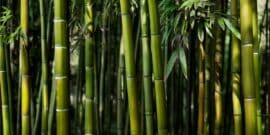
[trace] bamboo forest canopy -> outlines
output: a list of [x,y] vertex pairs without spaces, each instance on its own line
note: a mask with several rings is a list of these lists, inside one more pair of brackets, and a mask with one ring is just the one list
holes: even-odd
[[0,0],[0,135],[151,135],[270,135],[270,26],[269,1],[265,0]]

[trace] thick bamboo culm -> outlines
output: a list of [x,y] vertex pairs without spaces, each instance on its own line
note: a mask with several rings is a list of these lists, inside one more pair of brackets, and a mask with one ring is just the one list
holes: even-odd
[[28,45],[28,8],[29,10],[28,4],[28,0],[21,0],[20,17],[20,21],[22,36],[20,40],[20,68],[21,88],[21,125],[22,129],[21,134],[24,135],[29,135],[30,133],[30,100],[31,96],[30,92],[31,88],[30,83],[29,66],[28,55],[28,49],[27,51]]
[[148,11],[147,0],[140,0],[140,4],[141,8],[140,8],[141,28],[141,33],[142,47],[143,75],[143,82],[144,102],[144,107],[145,119],[146,131],[146,135],[152,135],[154,134],[153,127],[153,103],[152,80],[151,59],[151,52],[149,44],[149,35],[148,31],[149,31]]
[[93,135],[95,134],[94,121],[94,54],[94,50],[93,34],[93,12],[92,10],[93,4],[92,0],[85,0],[84,19],[84,23],[86,27],[85,38],[85,122],[85,134],[89,134]]
[[162,60],[161,49],[160,29],[159,24],[158,12],[156,0],[148,0],[148,4],[150,21],[151,42],[151,48],[153,67],[154,79],[155,87],[156,101],[157,117],[158,135],[166,135],[168,134],[167,115],[165,94],[164,81]]
[[3,135],[11,135],[11,126],[12,126],[10,122],[11,122],[9,108],[12,106],[9,106],[8,99],[8,93],[7,74],[6,67],[7,69],[6,62],[6,47],[3,41],[3,36],[1,32],[0,34],[0,79],[1,103],[2,121],[0,121],[2,124],[2,131]]
[[[242,135],[242,113],[240,95],[240,84],[241,80],[240,73],[240,42],[232,33],[231,35],[231,39],[232,37],[231,43],[232,47],[231,54],[231,80],[232,86],[231,84],[232,92],[232,97],[233,111],[233,115],[234,135]],[[238,25],[237,20],[238,17],[239,19],[239,12],[238,8],[239,2],[236,0],[232,0],[231,3],[231,15],[236,19],[233,21],[234,25]]]
[[66,22],[67,14],[67,1],[65,0],[54,0],[54,37],[55,41],[54,68],[54,79],[55,83],[56,99],[56,129],[57,135],[68,135],[69,133],[69,75],[68,77],[69,71],[69,53],[67,33],[67,20]]
[[124,49],[125,55],[126,75],[127,84],[128,102],[129,109],[130,123],[130,134],[133,135],[139,135],[140,133],[139,110],[138,112],[139,107],[138,102],[138,95],[136,82],[135,73],[135,66],[134,49],[134,45],[132,33],[132,29],[131,18],[129,10],[130,9],[130,5],[128,0],[120,0],[120,1],[122,24],[123,34],[122,32],[124,42],[123,42],[125,50]]
[[49,83],[49,75],[48,64],[49,66],[48,59],[48,48],[47,44],[45,23],[44,6],[44,0],[39,0],[40,15],[41,35],[41,51],[42,75],[42,113],[41,134],[43,135],[47,135],[48,131],[48,115],[49,103],[48,99]]
[[255,81],[254,76],[253,55],[253,43],[252,20],[252,0],[240,0],[240,10],[241,42],[241,78],[243,95],[245,119],[245,131],[246,135],[256,135],[257,133],[257,116],[256,118],[257,109],[256,92],[254,82]]

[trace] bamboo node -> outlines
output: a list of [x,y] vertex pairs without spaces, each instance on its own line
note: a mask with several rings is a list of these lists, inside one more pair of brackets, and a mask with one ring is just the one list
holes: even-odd
[[122,13],[121,11],[121,16],[130,16],[130,14],[131,13],[127,12]]
[[60,44],[55,44],[55,49],[66,49],[68,48],[64,46],[60,46]]
[[55,22],[61,22],[65,23],[67,21],[64,19],[59,18],[55,18],[54,17],[53,22],[57,23]]
[[56,112],[68,112],[70,110],[68,109],[56,109]]
[[4,109],[8,108],[8,105],[2,105],[3,110]]

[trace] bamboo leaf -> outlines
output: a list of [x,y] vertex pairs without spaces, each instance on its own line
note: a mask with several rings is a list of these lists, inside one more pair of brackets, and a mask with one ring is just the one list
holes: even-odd
[[241,35],[239,31],[231,22],[232,21],[227,20],[229,19],[223,18],[225,24],[232,33],[239,39],[241,39]]
[[211,29],[210,25],[207,24],[209,23],[205,23],[205,27],[204,27],[207,34],[212,38],[213,38],[213,37],[212,33],[210,29]]
[[182,72],[186,79],[188,78],[187,75],[187,63],[185,51],[183,47],[180,47],[178,50],[179,60],[181,67]]
[[199,25],[198,30],[198,37],[201,42],[204,40],[204,34],[203,27],[200,23]]
[[186,8],[190,8],[196,3],[200,1],[198,0],[186,0],[185,3],[184,1],[180,7],[180,9]]
[[172,71],[175,63],[178,57],[178,53],[176,49],[172,54],[168,62],[166,68],[165,79],[166,81]]
[[224,19],[220,18],[218,18],[217,21],[222,30],[226,30],[225,29]]

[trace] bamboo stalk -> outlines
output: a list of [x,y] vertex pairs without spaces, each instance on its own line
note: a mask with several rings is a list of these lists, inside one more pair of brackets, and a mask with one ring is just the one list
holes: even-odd
[[141,8],[140,9],[141,25],[142,51],[143,71],[143,85],[144,99],[145,119],[146,131],[146,135],[152,135],[154,134],[153,127],[153,100],[152,89],[151,82],[152,84],[151,61],[151,56],[149,44],[149,32],[148,34],[149,28],[148,13],[148,9],[147,0],[140,0],[140,4]]
[[[231,78],[232,87],[231,85],[232,91],[232,96],[233,110],[234,128],[234,134],[237,135],[241,135],[242,133],[242,113],[240,97],[240,43],[238,39],[232,34],[231,33],[232,38],[231,45],[232,43],[231,60],[231,74],[232,80]],[[232,16],[236,19],[239,18],[239,14],[238,7],[239,4],[237,0],[232,0],[231,3],[231,12]],[[237,22],[237,20],[235,20],[233,24],[238,25]]]
[[66,22],[67,14],[66,8],[67,6],[67,1],[65,0],[54,0],[54,36],[55,42],[54,67],[54,79],[55,83],[56,99],[56,129],[57,135],[67,135],[69,132],[69,75],[68,77],[69,71],[69,53],[67,31],[67,20]]
[[20,40],[20,64],[21,84],[21,119],[22,135],[29,135],[30,133],[30,96],[30,91],[31,87],[30,82],[29,70],[28,51],[27,52],[28,42],[28,0],[21,0],[21,25],[21,29],[23,37]]
[[44,0],[39,0],[40,14],[41,32],[41,48],[42,74],[42,84],[41,82],[42,88],[42,125],[41,134],[44,135],[48,133],[48,107],[48,99],[49,81],[48,76],[49,72],[48,67],[49,63],[48,62],[48,48],[46,34],[45,19],[45,15],[44,10],[45,12],[44,5]]
[[262,126],[261,109],[260,101],[261,99],[260,95],[261,87],[261,64],[260,60],[261,58],[259,50],[260,47],[259,42],[259,30],[258,23],[257,4],[257,0],[252,0],[252,22],[253,40],[253,45],[254,43],[253,52],[253,59],[254,69],[255,85],[254,85],[256,92],[257,110],[257,114],[256,112],[257,118],[257,125],[258,135],[262,135]]
[[245,124],[245,133],[248,135],[256,135],[257,133],[257,128],[256,109],[257,109],[256,104],[257,104],[256,97],[256,92],[254,84],[254,75],[253,54],[253,44],[252,21],[252,0],[240,0],[240,11],[241,41],[241,75],[242,75],[241,79],[243,91],[244,102]]
[[129,12],[130,6],[129,1],[127,0],[120,0],[121,13],[122,19],[123,36],[125,51],[125,58],[126,72],[126,76],[128,92],[128,102],[130,118],[130,134],[133,135],[140,135],[139,116],[138,107],[139,109],[138,102],[137,91],[135,73],[135,68],[134,49],[134,45],[132,33],[131,17]]
[[148,4],[150,21],[151,42],[151,47],[153,66],[154,77],[155,87],[156,99],[157,117],[158,135],[163,135],[168,134],[166,105],[165,92],[163,76],[164,71],[163,70],[161,50],[160,39],[160,30],[159,25],[158,12],[156,0],[148,0]]
[[2,122],[2,126],[3,130],[2,130],[3,135],[10,135],[11,133],[11,126],[14,126],[10,123],[11,121],[9,114],[10,116],[10,109],[8,109],[12,106],[9,106],[8,99],[8,86],[7,82],[6,59],[6,51],[5,46],[3,40],[4,37],[1,32],[0,35],[0,82],[1,98],[1,102]]
[[85,0],[85,1],[84,22],[86,27],[85,44],[85,93],[85,134],[95,134],[94,127],[94,54],[94,50],[93,44],[94,46],[93,39],[93,14],[92,12],[93,4],[92,0]]

